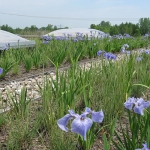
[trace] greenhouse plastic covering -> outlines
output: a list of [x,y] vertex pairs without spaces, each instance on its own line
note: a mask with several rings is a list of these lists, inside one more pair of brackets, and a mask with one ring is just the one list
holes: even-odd
[[30,47],[34,47],[35,45],[35,41],[28,40],[17,35],[10,33],[6,31],[0,30],[0,50],[4,50],[6,46],[9,46],[11,48]]
[[79,28],[74,28],[70,29],[60,29],[49,33],[44,35],[43,37],[47,36],[62,37],[66,37],[77,38],[75,37],[80,36],[84,37],[84,36],[89,38],[94,37],[102,38],[106,37],[110,36],[109,35],[101,31],[95,29]]

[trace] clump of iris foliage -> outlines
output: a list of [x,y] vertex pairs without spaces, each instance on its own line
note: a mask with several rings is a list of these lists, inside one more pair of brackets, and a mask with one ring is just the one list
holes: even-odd
[[90,40],[87,38],[79,37],[76,39],[71,39],[67,37],[63,39],[59,37],[55,38],[49,36],[45,38],[44,37],[44,41],[36,39],[36,47],[32,49],[28,48],[11,49],[9,45],[11,44],[6,44],[6,46],[0,52],[0,67],[3,68],[3,73],[0,77],[0,78],[4,78],[7,74],[8,73],[15,75],[19,74],[22,69],[24,69],[24,71],[29,72],[33,69],[46,68],[47,67],[54,66],[52,62],[56,63],[60,66],[66,63],[70,63],[73,59],[73,61],[78,57],[80,58],[77,60],[80,60],[88,58],[93,58],[97,57],[97,51],[101,49],[101,50],[105,50],[106,52],[110,52],[114,53],[119,52],[123,45],[124,44],[126,43],[131,46],[126,49],[130,50],[143,47],[145,47],[146,48],[149,42],[149,38],[147,37],[145,38],[141,37],[135,38],[128,36],[130,37],[120,37],[116,38],[112,37],[110,38],[108,37],[99,39],[97,38],[91,38]]
[[[28,100],[26,96],[28,92],[24,86],[17,102],[8,91],[9,98],[8,102],[12,101],[11,110],[5,113],[0,114],[0,130],[6,133],[6,135],[0,145],[0,148],[4,148],[13,150],[28,149],[36,148],[37,149],[64,150],[90,150],[93,146],[95,141],[99,139],[103,141],[102,149],[108,150],[112,146],[117,148],[115,149],[128,149],[133,150],[144,147],[145,149],[150,147],[150,131],[149,98],[150,76],[148,75],[150,72],[150,54],[145,50],[140,53],[141,54],[127,53],[120,54],[124,57],[120,60],[118,60],[116,55],[111,53],[114,52],[120,51],[123,45],[127,43],[129,47],[125,46],[125,50],[129,48],[131,49],[145,46],[146,49],[147,41],[143,41],[140,39],[125,39],[108,41],[108,39],[98,40],[91,40],[75,42],[69,41],[58,41],[52,40],[49,44],[43,45],[40,43],[33,51],[26,51],[25,49],[9,50],[1,54],[1,63],[6,58],[19,65],[23,63],[22,56],[32,55],[34,59],[32,63],[36,67],[40,67],[41,64],[48,65],[50,63],[55,67],[56,73],[56,79],[50,78],[49,77],[43,78],[44,88],[39,85],[39,91],[42,98],[38,101],[34,101]],[[77,62],[81,59],[86,58],[92,58],[97,57],[102,61],[99,63],[93,63],[89,69],[79,67]],[[66,72],[59,72],[59,66],[65,62],[70,62],[71,66]],[[129,123],[124,132],[122,126],[121,119],[124,115],[127,119]],[[117,133],[118,123],[120,121],[122,137]],[[4,63],[0,69],[1,77],[6,69]],[[117,144],[113,137],[117,137]],[[8,63],[7,67],[12,66]],[[102,48],[102,52],[98,50]],[[68,131],[67,133],[63,131]]]

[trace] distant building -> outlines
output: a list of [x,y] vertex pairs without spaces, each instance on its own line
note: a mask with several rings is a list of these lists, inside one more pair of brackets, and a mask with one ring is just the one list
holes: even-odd
[[28,40],[19,36],[6,31],[0,30],[0,50],[4,50],[4,49],[6,46],[7,45],[11,48],[26,47],[34,47],[35,45],[35,41]]
[[90,37],[101,38],[108,37],[109,35],[101,31],[95,29],[79,28],[74,28],[70,29],[60,29],[56,30],[44,35],[44,36],[48,36],[61,37],[66,37],[75,38],[80,36],[81,37],[85,37],[92,38]]

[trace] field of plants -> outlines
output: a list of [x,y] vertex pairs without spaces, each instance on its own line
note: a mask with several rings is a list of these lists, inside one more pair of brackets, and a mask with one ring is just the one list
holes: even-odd
[[[93,38],[64,39],[50,37],[46,37],[44,41],[36,39],[36,48],[25,48],[11,49],[6,45],[3,51],[0,51],[0,109],[3,110],[0,114],[0,149],[5,150],[110,150],[150,150],[150,52],[149,48],[150,42],[150,36],[140,37],[131,37],[126,35],[121,37],[119,36],[109,37],[101,39]],[[41,74],[41,82],[35,81],[39,97],[39,99],[29,98],[28,93],[32,90],[25,81],[18,92],[7,84],[21,81],[24,77],[26,81],[32,73],[32,78]],[[53,76],[49,72],[53,70]],[[83,64],[81,68],[80,61]]]

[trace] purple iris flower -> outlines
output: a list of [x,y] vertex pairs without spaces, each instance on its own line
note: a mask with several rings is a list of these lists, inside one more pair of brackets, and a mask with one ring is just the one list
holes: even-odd
[[142,61],[143,57],[137,57],[136,60],[138,61]]
[[135,102],[135,98],[133,96],[132,98],[128,98],[128,99],[124,104],[125,108],[131,110],[132,110],[134,102]]
[[145,36],[147,38],[149,35],[150,34],[145,34],[144,38]]
[[125,54],[130,54],[130,51],[126,51],[126,48],[129,48],[129,45],[128,44],[124,44],[121,48],[121,53],[123,54],[127,53]]
[[76,32],[77,37],[80,33],[81,32]]
[[143,143],[143,147],[142,150],[150,150],[150,147],[149,149],[147,143],[145,143],[144,145]]
[[126,48],[129,48],[129,45],[127,44],[122,45]]
[[109,52],[105,52],[103,55],[106,59],[111,60],[111,59],[116,60],[116,55],[113,54]]
[[52,40],[52,36],[44,36],[43,39],[44,40],[48,41]]
[[78,40],[82,41],[84,39],[80,36],[78,36],[77,39]]
[[145,50],[145,53],[148,54],[150,53],[150,50]]
[[131,51],[126,51],[126,54],[130,55],[131,53]]
[[83,37],[83,33],[81,33],[77,36],[79,37]]
[[126,48],[123,46],[122,45],[121,52],[123,55],[126,51]]
[[71,34],[67,34],[68,38],[72,35]]
[[8,50],[8,46],[11,44],[8,43],[7,45],[6,43],[2,50]]
[[[104,118],[104,114],[102,110],[98,112],[92,111],[90,108],[86,107],[85,112],[84,112],[80,115],[75,113],[73,110],[68,110],[69,114],[66,114],[65,116],[60,119],[59,119],[57,123],[60,128],[64,131],[68,132],[68,128],[66,127],[68,123],[68,121],[71,119],[75,119],[72,121],[71,128],[71,132],[77,133],[81,135],[84,139],[85,141],[86,139],[86,134],[87,132],[91,127],[94,121],[95,122],[100,123],[102,122]],[[91,118],[87,117],[87,115],[90,115],[91,113]]]
[[0,76],[3,72],[3,69],[1,67],[0,70]]
[[125,33],[124,36],[126,38],[131,38],[131,36],[129,34]]
[[143,148],[141,149],[135,149],[138,150],[150,150],[150,147],[149,149],[147,143],[141,145],[143,145]]
[[144,115],[144,111],[143,113],[144,109],[145,109],[149,107],[150,105],[150,101],[145,102],[147,101],[145,101],[141,98],[137,98],[131,97],[133,98],[128,98],[128,99],[124,104],[125,108],[130,110],[134,110],[135,113],[142,115]]
[[90,31],[91,35],[89,36],[92,36],[92,32],[94,31]]
[[141,48],[140,53],[143,53],[144,51],[144,49],[142,49]]
[[43,40],[42,44],[43,43],[44,44],[48,44],[49,42],[50,41]]
[[77,31],[76,36],[82,38],[83,37],[83,33],[78,32]]
[[64,40],[68,41],[70,39],[66,37]]
[[78,42],[78,39],[74,38],[76,39],[73,39],[74,42]]
[[59,36],[57,36],[56,35],[55,40],[61,40],[63,39]]
[[98,57],[99,56],[104,52],[103,50],[99,50],[97,53]]

